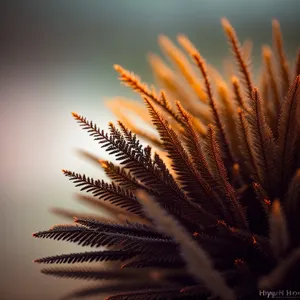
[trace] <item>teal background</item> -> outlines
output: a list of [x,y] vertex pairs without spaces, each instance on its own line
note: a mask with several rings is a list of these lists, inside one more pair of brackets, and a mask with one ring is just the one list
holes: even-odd
[[300,20],[297,0],[254,0],[250,1],[236,0],[115,0],[81,1],[77,0],[35,1],[29,0],[16,2],[11,1],[1,4],[1,18],[0,93],[0,125],[1,143],[0,167],[1,274],[0,287],[2,300],[46,300],[55,299],[73,289],[84,285],[78,281],[57,279],[39,274],[40,266],[32,264],[33,258],[83,250],[63,242],[35,240],[31,237],[32,232],[48,228],[52,225],[65,221],[49,213],[48,208],[56,206],[88,211],[73,199],[73,193],[77,191],[60,172],[62,168],[69,169],[96,177],[103,176],[102,172],[77,157],[73,149],[84,148],[105,158],[104,153],[72,119],[71,112],[75,111],[92,119],[102,128],[107,128],[107,123],[114,118],[103,103],[105,99],[120,95],[137,98],[135,94],[120,85],[112,65],[117,63],[139,74],[145,81],[152,82],[152,76],[146,61],[146,53],[159,51],[156,39],[161,32],[174,40],[179,32],[189,36],[209,62],[221,68],[223,59],[229,54],[226,41],[220,23],[220,17],[226,16],[235,28],[241,40],[251,38],[255,45],[253,52],[253,67],[256,71],[261,61],[260,52],[262,43],[271,43],[271,19],[275,17],[281,22],[288,58],[292,62],[299,43]]

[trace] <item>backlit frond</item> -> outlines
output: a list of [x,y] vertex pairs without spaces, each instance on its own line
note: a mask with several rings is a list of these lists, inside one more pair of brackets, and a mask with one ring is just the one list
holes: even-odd
[[[240,73],[240,75],[243,80],[243,81],[247,95],[251,100],[252,97],[252,93],[253,85],[251,75],[249,71],[248,63],[245,59],[245,54],[241,52],[241,47],[235,31],[227,19],[223,18],[222,21],[222,25],[232,49],[233,54],[235,57]],[[247,57],[246,55],[247,59],[250,59]]]
[[233,55],[233,61],[225,60],[225,74],[206,62],[193,43],[185,35],[179,34],[176,39],[183,51],[166,36],[159,36],[159,43],[170,65],[158,55],[152,53],[148,56],[158,87],[151,87],[134,74],[118,65],[114,66],[121,82],[140,95],[144,103],[117,97],[107,104],[119,121],[115,125],[110,121],[107,133],[83,116],[73,112],[74,119],[115,161],[105,160],[85,150],[79,150],[79,155],[101,169],[107,179],[96,179],[66,170],[62,171],[81,191],[91,194],[77,194],[77,199],[95,210],[88,214],[60,208],[52,209],[54,213],[75,221],[69,225],[56,225],[48,230],[33,233],[34,237],[68,242],[97,249],[80,253],[57,254],[34,260],[41,264],[73,264],[68,267],[43,269],[42,273],[58,277],[97,280],[98,284],[73,292],[64,299],[70,299],[108,294],[107,300],[235,300],[252,300],[260,298],[261,291],[295,291],[299,288],[300,268],[300,217],[300,54],[299,49],[293,67],[289,68],[279,24],[273,20],[273,50],[265,44],[262,49],[262,63],[258,91],[251,68],[252,43],[247,40],[241,45],[234,29],[226,18],[221,21]]
[[282,86],[281,84],[282,89],[282,93],[284,96],[289,87],[290,83],[290,78],[288,62],[285,53],[283,44],[283,40],[280,28],[280,26],[279,22],[275,19],[272,21],[273,35],[273,41],[274,47],[278,57],[280,73],[281,75]]

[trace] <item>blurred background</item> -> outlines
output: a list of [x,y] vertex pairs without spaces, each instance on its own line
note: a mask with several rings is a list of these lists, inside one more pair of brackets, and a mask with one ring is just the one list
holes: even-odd
[[188,0],[150,0],[91,0],[87,1],[73,0],[32,1],[1,1],[0,103],[1,124],[0,187],[1,255],[0,298],[4,300],[45,300],[56,299],[83,284],[72,280],[59,280],[39,274],[40,266],[32,263],[33,258],[83,250],[68,243],[33,239],[31,233],[65,221],[49,213],[49,208],[55,206],[88,211],[73,199],[75,188],[61,173],[62,167],[96,177],[102,176],[101,172],[76,156],[74,149],[84,148],[102,157],[106,157],[99,147],[72,119],[71,112],[75,111],[93,120],[102,128],[106,129],[108,121],[116,119],[105,106],[104,100],[120,95],[136,98],[137,96],[118,83],[117,75],[111,66],[117,63],[137,73],[148,83],[153,81],[146,59],[147,52],[158,52],[157,38],[162,32],[174,40],[178,33],[185,33],[194,42],[208,61],[218,67],[222,67],[222,60],[228,55],[227,44],[220,25],[220,18],[225,15],[235,28],[241,40],[250,38],[256,43],[253,51],[254,69],[259,66],[261,45],[265,43],[271,43],[271,18],[277,18],[281,23],[287,53],[291,62],[299,44],[300,21],[297,0],[253,0],[249,1],[233,0]]

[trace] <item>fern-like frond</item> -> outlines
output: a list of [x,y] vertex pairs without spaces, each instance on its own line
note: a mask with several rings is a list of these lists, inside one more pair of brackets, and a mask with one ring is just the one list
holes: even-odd
[[282,95],[285,95],[288,90],[290,83],[290,78],[288,61],[286,57],[283,44],[283,40],[280,28],[280,26],[279,22],[275,19],[272,21],[273,37],[273,43],[278,59],[278,64],[280,72],[281,78],[281,85],[282,89],[281,91]]
[[240,145],[240,151],[242,155],[242,162],[245,166],[246,167],[249,174],[254,180],[262,182],[262,175],[257,162],[255,150],[253,147],[253,143],[252,136],[250,130],[248,121],[245,115],[245,113],[242,109],[238,108],[239,123],[238,124],[239,128],[238,133],[239,133]]
[[107,234],[102,233],[95,230],[91,230],[82,226],[74,225],[57,225],[46,231],[41,231],[33,234],[34,237],[39,238],[43,238],[50,239],[67,241],[78,244],[84,246],[98,247],[101,246],[107,246],[115,244],[120,244],[123,240],[122,238]]
[[186,132],[185,136],[186,142],[186,146],[188,149],[192,159],[194,163],[198,167],[198,171],[208,178],[212,178],[212,176],[209,172],[207,163],[200,144],[200,137],[197,133],[194,127],[193,121],[194,121],[192,116],[186,111],[180,103],[178,100],[176,103],[179,113],[183,119],[184,123],[184,128]]
[[[241,46],[241,51],[246,64],[248,67],[249,72],[251,72],[251,61],[253,46],[253,42],[250,40],[248,39],[244,41]],[[232,63],[232,58],[231,56],[224,60],[224,73],[227,74],[227,78],[232,78],[230,77],[235,76],[235,65],[233,61]]]
[[243,82],[248,98],[252,99],[252,94],[253,84],[251,76],[248,65],[249,57],[247,57],[247,60],[243,57],[246,56],[242,53],[240,43],[238,39],[235,31],[227,19],[223,18],[222,21],[222,25],[232,49],[232,51],[235,57]]
[[81,175],[71,171],[63,170],[63,172],[66,176],[70,178],[70,180],[76,183],[75,187],[81,187],[81,191],[91,192],[95,196],[104,201],[108,201],[113,204],[122,208],[124,208],[128,211],[136,214],[140,216],[142,215],[140,206],[136,199],[134,194],[130,190],[122,188],[117,185],[113,182],[110,185],[102,180],[95,180],[84,175]]
[[192,56],[194,59],[201,72],[204,79],[206,91],[209,101],[210,106],[214,117],[214,121],[220,135],[220,139],[222,147],[222,149],[224,152],[224,157],[228,158],[229,163],[233,164],[234,160],[233,156],[232,151],[229,144],[228,138],[224,129],[224,125],[220,115],[219,109],[217,106],[217,104],[212,92],[212,88],[210,83],[208,74],[206,64],[204,60],[197,51],[196,53],[192,53]]
[[153,165],[151,157],[151,147],[144,148],[139,144],[127,146],[126,141],[124,137],[119,130],[116,129],[114,125],[110,122],[110,129],[111,135],[105,134],[104,131],[99,129],[96,125],[89,121],[85,118],[75,113],[72,114],[79,124],[91,134],[97,142],[103,145],[101,146],[107,150],[111,155],[114,154],[121,163],[123,165],[128,168],[132,169],[132,175],[137,178],[151,188],[151,183],[153,184],[157,183],[159,175]]
[[121,187],[125,189],[134,190],[141,188],[142,188],[142,184],[141,186],[138,181],[127,171],[123,168],[114,164],[114,163],[107,161],[102,161],[104,160],[100,161],[101,165],[105,172],[108,177],[115,183]]
[[136,251],[151,251],[160,250],[159,245],[163,246],[162,251],[169,251],[177,245],[168,238],[147,237],[139,236],[126,233],[125,234],[115,233],[103,232],[93,229],[89,229],[85,227],[81,226],[71,225],[57,225],[50,229],[50,230],[38,232],[33,234],[34,237],[39,238],[45,238],[57,240],[61,240],[68,241],[73,243],[77,243],[78,245],[94,247],[107,246],[107,247],[116,246],[121,247],[125,250]]
[[243,227],[247,227],[247,223],[245,213],[241,206],[238,202],[234,189],[230,183],[228,177],[226,169],[223,161],[221,155],[220,149],[216,139],[216,135],[213,126],[209,125],[208,128],[207,140],[208,150],[208,156],[212,170],[217,182],[220,186],[223,193],[228,203],[226,207],[230,208],[235,220],[239,226]]
[[237,77],[236,76],[232,76],[231,79],[232,86],[233,88],[234,98],[237,103],[237,105],[241,107],[244,111],[248,111],[248,109],[247,105],[244,100],[241,90],[240,83]]
[[115,250],[111,251],[110,250],[106,251],[97,251],[91,252],[75,253],[67,254],[52,256],[36,259],[33,261],[37,263],[50,264],[66,264],[64,263],[70,264],[87,262],[112,261],[123,261],[133,257],[136,254],[133,252],[119,250]]
[[272,94],[272,98],[274,102],[275,112],[276,116],[278,116],[281,104],[280,97],[280,96],[273,66],[272,57],[272,51],[268,46],[264,46],[263,49],[263,57],[265,65],[267,75],[269,82],[270,87]]
[[273,196],[270,192],[276,188],[276,184],[277,180],[276,175],[277,175],[275,162],[277,149],[276,148],[275,140],[272,132],[270,128],[266,122],[264,114],[262,107],[262,102],[258,91],[255,87],[253,90],[252,99],[253,106],[252,110],[249,114],[248,121],[249,121],[251,136],[253,142],[252,146],[255,154],[256,162],[261,181],[260,183],[265,190]]
[[133,73],[130,72],[124,69],[120,66],[119,65],[115,65],[114,67],[116,71],[120,74],[120,81],[122,82],[127,86],[131,88],[135,91],[139,93],[142,97],[147,97],[147,98],[152,100],[153,101],[163,109],[166,113],[172,117],[178,122],[180,123],[180,119],[172,108],[169,103],[165,101],[164,96],[165,95],[157,95],[157,92],[154,90],[151,91],[148,86],[144,83],[141,82],[140,78]]
[[229,140],[230,146],[234,155],[237,156],[238,154],[238,146],[237,123],[237,110],[236,112],[237,107],[236,103],[232,100],[232,96],[226,83],[223,80],[217,83],[217,91],[221,105],[221,110],[224,122],[225,129],[227,136],[231,136],[231,139]]
[[128,221],[124,224],[111,223],[98,221],[98,220],[89,219],[85,219],[75,218],[75,223],[82,225],[90,229],[92,229],[103,232],[114,233],[120,233],[134,235],[142,237],[153,237],[162,238],[163,236],[158,233],[152,228],[151,227],[144,224],[136,223],[132,223]]
[[[271,92],[270,87],[268,81],[268,77],[265,71],[262,69],[260,76],[260,87],[259,89],[262,97],[263,103],[263,108],[266,119],[267,122],[270,127],[274,133],[278,130],[277,129],[278,116],[276,116],[273,103],[270,96]],[[277,134],[274,135],[277,136]]]

